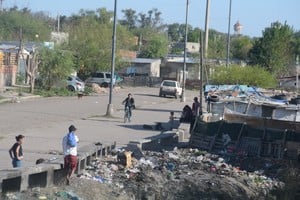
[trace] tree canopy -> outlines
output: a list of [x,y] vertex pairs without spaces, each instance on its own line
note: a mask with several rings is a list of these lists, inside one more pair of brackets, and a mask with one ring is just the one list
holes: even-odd
[[292,45],[293,35],[293,31],[291,27],[285,23],[284,25],[279,22],[271,23],[271,27],[267,27],[263,32],[263,36],[255,41],[253,47],[249,53],[249,57],[252,63],[259,65],[263,67],[270,72],[275,74],[278,76],[286,75],[288,71],[288,68],[292,63],[294,59],[294,51]]

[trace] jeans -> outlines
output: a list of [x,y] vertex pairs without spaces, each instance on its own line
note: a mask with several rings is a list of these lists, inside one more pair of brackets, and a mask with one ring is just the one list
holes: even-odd
[[16,168],[21,167],[21,160],[19,160],[15,158],[13,158],[12,163],[13,167]]
[[125,109],[125,117],[127,117],[129,121],[130,121],[132,114],[132,108],[130,106],[126,106]]

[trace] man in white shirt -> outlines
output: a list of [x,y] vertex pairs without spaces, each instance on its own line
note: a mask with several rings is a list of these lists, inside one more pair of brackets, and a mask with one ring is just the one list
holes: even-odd
[[[76,134],[75,136],[75,131],[77,130],[74,125],[71,125],[69,128],[69,132],[68,134],[64,136],[62,143],[63,150],[64,154],[64,168],[66,172],[66,184],[69,185],[70,183],[70,178],[75,171],[76,170],[78,161],[77,156],[77,144],[79,141],[79,140]],[[76,141],[74,146],[73,144],[72,147],[68,142],[69,137],[74,137],[75,141]]]

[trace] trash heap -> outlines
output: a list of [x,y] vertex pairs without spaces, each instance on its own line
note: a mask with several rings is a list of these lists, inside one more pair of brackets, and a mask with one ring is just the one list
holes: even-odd
[[79,177],[85,179],[93,180],[100,183],[109,185],[116,192],[130,196],[133,199],[212,199],[265,199],[271,190],[282,189],[285,185],[277,179],[268,177],[261,171],[248,172],[237,167],[227,163],[223,157],[194,149],[180,149],[176,148],[172,151],[156,152],[145,151],[142,158],[138,159],[134,158],[134,153],[119,150],[115,155],[100,159],[96,159],[87,167],[85,172]]

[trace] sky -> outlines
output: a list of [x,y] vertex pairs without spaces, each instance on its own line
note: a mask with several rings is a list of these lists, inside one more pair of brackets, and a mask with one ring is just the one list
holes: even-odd
[[[278,21],[281,23],[286,23],[296,31],[300,31],[300,0],[232,0],[231,9],[231,18],[230,33],[234,33],[233,26],[238,20],[242,26],[241,34],[253,37],[258,37],[262,36],[262,32],[266,27],[270,27],[272,23]],[[69,16],[73,14],[77,14],[80,9],[91,10],[95,10],[103,7],[110,11],[114,11],[114,0],[3,0],[2,7],[8,8],[15,6],[22,8],[26,7],[33,11],[44,11],[54,18],[59,14]],[[117,0],[117,18],[121,20],[124,16],[122,10],[131,8],[139,13],[146,13],[151,9],[156,8],[162,13],[161,17],[164,23],[177,23],[184,24],[186,19],[187,0]],[[210,7],[209,28],[211,28],[224,33],[228,33],[229,9],[230,0],[210,0]],[[194,28],[197,27],[204,29],[205,25],[206,0],[189,0],[187,24],[191,24]]]

